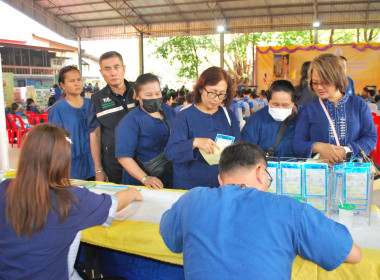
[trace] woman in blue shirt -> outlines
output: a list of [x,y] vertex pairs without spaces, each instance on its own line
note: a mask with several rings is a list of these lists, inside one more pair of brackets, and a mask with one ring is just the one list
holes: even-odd
[[[322,54],[313,60],[309,69],[310,85],[311,91],[317,95],[319,99],[306,104],[299,116],[297,121],[293,146],[294,152],[297,156],[306,158],[314,156],[318,154],[320,158],[325,159],[331,163],[337,163],[349,156],[360,157],[360,148],[368,155],[376,145],[377,135],[370,109],[364,100],[356,96],[348,95],[344,91],[347,87],[348,82],[343,63],[338,57],[332,54]],[[334,131],[329,123],[328,116],[331,118],[337,137],[334,136]],[[323,106],[327,112],[324,111]]]
[[172,186],[172,171],[170,170],[160,178],[155,177],[143,170],[136,161],[137,160],[144,163],[160,155],[162,156],[170,134],[170,126],[175,116],[174,109],[163,103],[161,88],[157,76],[148,73],[139,76],[135,83],[136,100],[139,100],[139,105],[131,112],[126,115],[118,124],[115,131],[116,157],[124,169],[123,174],[123,184],[136,185],[144,185],[148,187],[158,189]]
[[231,84],[231,80],[224,69],[217,67],[210,67],[201,74],[194,88],[195,100],[195,104],[180,112],[179,113],[174,124],[165,152],[168,159],[173,162],[173,168],[174,174],[173,178],[174,188],[183,189],[189,189],[199,186],[218,187],[218,165],[209,165],[198,150],[202,150],[209,154],[220,148],[214,141],[218,133],[235,137],[235,141],[240,141],[240,132],[239,125],[234,115],[228,108],[232,99]]
[[70,175],[72,179],[93,179],[95,173],[93,161],[90,148],[90,139],[87,124],[87,120],[90,100],[82,97],[80,95],[82,91],[82,79],[79,70],[74,66],[66,66],[60,70],[58,79],[61,87],[64,92],[64,98],[54,104],[50,111],[48,118],[48,122],[52,123],[69,131],[73,140],[73,143],[71,147],[71,156],[72,160],[71,165],[72,166]]
[[[268,156],[283,157],[290,157],[294,156],[292,146],[294,135],[294,130],[296,121],[300,108],[295,105],[295,98],[296,96],[295,89],[289,81],[283,80],[278,80],[273,83],[270,88],[267,95],[268,102],[268,106],[261,109],[249,118],[242,131],[242,140],[259,145],[262,149],[266,151]],[[276,145],[280,128],[284,122],[286,127],[282,139],[275,148]]]
[[2,279],[81,279],[75,270],[74,266],[82,230],[97,225],[110,226],[117,211],[122,209],[134,200],[143,200],[141,193],[134,188],[130,188],[117,193],[111,196],[106,194],[98,195],[83,187],[75,187],[70,184],[70,152],[71,140],[68,132],[50,124],[40,124],[31,129],[26,138],[21,150],[16,179],[6,180],[0,184],[0,273]]

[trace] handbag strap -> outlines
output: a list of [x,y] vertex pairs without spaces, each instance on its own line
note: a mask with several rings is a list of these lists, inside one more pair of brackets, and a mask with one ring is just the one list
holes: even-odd
[[162,115],[168,126],[169,130],[170,133],[171,131],[171,127],[169,122],[166,116],[166,115],[162,109],[159,109],[159,113]]
[[231,127],[231,120],[226,107],[222,106],[223,109],[228,121],[228,122]]
[[290,116],[283,121],[280,127],[276,142],[272,147],[265,149],[265,151],[269,152],[273,152],[273,154],[275,150],[283,138],[285,134],[287,124],[289,121]]
[[327,117],[333,132],[336,142],[337,146],[341,146],[337,134],[334,124],[321,98],[319,98],[319,101],[326,116]]

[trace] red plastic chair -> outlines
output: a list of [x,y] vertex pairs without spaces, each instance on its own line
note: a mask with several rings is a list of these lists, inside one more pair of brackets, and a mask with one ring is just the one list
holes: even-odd
[[6,118],[6,127],[8,136],[8,140],[10,144],[11,142],[12,137],[13,139],[12,134],[13,136],[13,131],[10,124],[7,115]]
[[29,124],[34,125],[40,124],[40,114],[36,114],[35,112],[31,111],[24,111],[24,112],[28,119]]
[[[17,140],[17,147],[21,147],[21,139],[25,133],[29,131],[29,129],[26,129],[23,122],[22,118],[17,115],[9,114],[7,114],[7,116],[9,120],[12,131],[12,138],[11,145],[13,148],[14,141],[14,137],[16,134]],[[16,124],[16,120],[17,118],[21,127],[22,128],[18,128]]]
[[42,123],[42,119],[44,123],[47,123],[48,121],[48,112],[43,113],[45,114],[40,114],[38,115],[40,123]]

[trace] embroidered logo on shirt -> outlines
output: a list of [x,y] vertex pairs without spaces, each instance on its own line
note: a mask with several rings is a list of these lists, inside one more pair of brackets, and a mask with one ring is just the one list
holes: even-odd
[[117,105],[115,103],[111,98],[107,97],[102,99],[102,103],[101,105],[102,109],[106,109]]

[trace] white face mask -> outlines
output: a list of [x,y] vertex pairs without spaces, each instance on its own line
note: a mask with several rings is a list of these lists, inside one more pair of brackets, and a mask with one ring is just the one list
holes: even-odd
[[292,108],[287,109],[277,108],[273,108],[269,106],[268,105],[269,109],[269,113],[273,118],[274,120],[279,121],[284,121],[287,117],[291,115],[292,111]]

